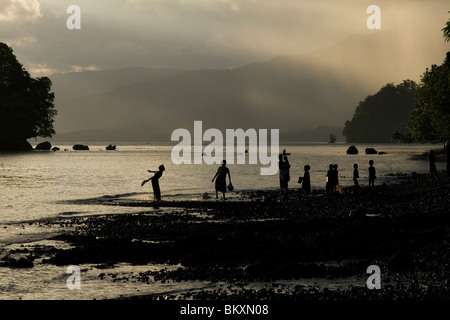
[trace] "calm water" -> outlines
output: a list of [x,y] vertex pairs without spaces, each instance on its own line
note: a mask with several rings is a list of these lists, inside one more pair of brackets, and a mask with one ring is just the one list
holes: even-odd
[[[148,200],[154,199],[150,183],[141,188],[141,182],[149,177],[148,169],[155,170],[163,163],[167,169],[160,181],[163,200],[201,199],[201,193],[214,194],[214,185],[211,181],[219,165],[174,165],[171,160],[172,145],[119,145],[115,151],[105,151],[105,145],[90,144],[90,151],[75,151],[71,149],[72,144],[61,144],[59,152],[36,152],[17,154],[0,154],[0,193],[2,198],[0,205],[0,257],[11,248],[41,245],[62,245],[46,240],[56,230],[40,229],[28,225],[27,221],[53,217],[140,212],[139,208],[108,207],[93,205],[75,205],[65,200],[75,200],[106,196],[121,196],[126,198]],[[303,165],[311,165],[311,183],[313,189],[323,189],[325,185],[325,175],[330,163],[338,163],[341,186],[352,185],[353,162],[359,164],[361,185],[367,185],[368,161],[373,158],[377,172],[377,184],[392,181],[391,173],[428,172],[428,162],[409,160],[410,156],[439,146],[420,145],[410,146],[388,145],[357,145],[360,155],[346,155],[347,144],[302,144],[297,145],[281,145],[280,150],[286,148],[290,154],[291,172],[290,187],[298,187],[297,179],[303,172]],[[84,266],[83,290],[67,290],[65,268],[37,264],[34,268],[21,270],[0,268],[0,299],[73,299],[112,298],[124,294],[130,294],[181,291],[197,287],[206,288],[208,283],[177,284],[174,288],[169,284],[150,285],[122,284],[114,283],[111,288],[105,287],[104,280],[100,286],[97,275],[103,271]],[[254,189],[271,189],[279,187],[278,176],[261,176],[259,172],[261,165],[229,165],[235,191]],[[374,147],[379,151],[385,151],[386,155],[364,155],[365,147]],[[120,272],[121,268],[138,273],[138,267],[118,266],[115,271]],[[444,169],[444,163],[437,163],[438,170]],[[142,266],[143,271],[149,270],[150,266]]]

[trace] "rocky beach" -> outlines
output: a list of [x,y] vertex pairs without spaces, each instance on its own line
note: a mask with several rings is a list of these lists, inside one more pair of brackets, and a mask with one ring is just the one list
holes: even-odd
[[[163,201],[157,204],[151,201],[129,201],[113,197],[81,200],[79,205],[132,206],[143,208],[140,213],[77,217],[61,217],[29,223],[42,228],[51,227],[59,231],[51,238],[70,244],[70,249],[45,246],[21,248],[2,253],[0,265],[5,268],[32,268],[38,263],[61,266],[87,264],[104,271],[98,277],[104,282],[133,281],[138,286],[149,282],[180,283],[199,280],[227,285],[170,295],[138,295],[121,299],[144,300],[192,300],[339,301],[448,301],[450,280],[450,206],[449,202],[450,180],[440,171],[440,181],[431,181],[429,175],[421,174],[399,176],[396,184],[361,188],[356,194],[347,188],[342,193],[326,194],[319,192],[307,196],[297,189],[292,189],[283,197],[276,191],[248,191],[229,201],[210,199],[202,201]],[[134,265],[165,264],[179,267],[129,274],[115,274],[111,268],[118,263],[129,263]],[[323,279],[328,281],[355,278],[360,285],[350,284],[332,287],[314,282],[310,285],[295,284],[297,279]],[[377,265],[381,271],[381,290],[366,288],[367,267]],[[274,284],[260,289],[246,285],[257,282]],[[155,213],[154,208],[165,209]]]

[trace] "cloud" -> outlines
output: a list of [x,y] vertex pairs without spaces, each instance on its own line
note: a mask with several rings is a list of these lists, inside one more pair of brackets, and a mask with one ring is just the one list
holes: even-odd
[[27,35],[20,36],[16,38],[8,40],[5,41],[5,43],[11,47],[20,48],[24,48],[29,47],[36,43],[38,41],[37,40],[36,36],[29,34],[25,34]]
[[41,13],[40,4],[37,0],[3,0],[0,4],[0,22],[8,22],[13,23],[19,22],[30,21],[34,22],[38,19],[43,17],[43,14]]
[[[1,38],[11,42],[20,59],[42,65],[47,64],[60,72],[71,72],[73,66],[95,66],[100,69],[130,67],[213,68],[224,68],[235,67],[254,62],[269,60],[275,56],[307,54],[315,50],[325,48],[355,35],[367,35],[371,32],[366,26],[368,2],[357,0],[282,0],[78,0],[74,2],[49,0],[0,0],[0,22]],[[376,4],[381,7],[382,31],[397,29],[398,38],[392,43],[386,43],[385,47],[395,51],[399,46],[414,48],[412,43],[437,38],[436,43],[428,47],[429,54],[439,51],[442,41],[441,29],[448,18],[448,9],[443,1],[431,0],[424,3],[420,0],[401,1],[397,0],[377,0]],[[75,2],[81,9],[82,30],[73,31],[66,29],[67,6]],[[417,54],[412,51],[408,58],[414,59]],[[27,19],[35,23],[23,23]]]
[[32,77],[37,77],[48,76],[56,72],[57,70],[50,67],[46,64],[35,64],[29,63],[28,71]]
[[94,65],[85,67],[76,65],[73,65],[71,68],[73,72],[77,72],[90,71],[96,71],[100,69]]

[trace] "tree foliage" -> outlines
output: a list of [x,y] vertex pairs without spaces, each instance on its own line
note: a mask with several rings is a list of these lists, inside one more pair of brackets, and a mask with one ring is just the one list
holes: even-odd
[[405,143],[420,142],[439,142],[444,141],[450,138],[450,52],[448,52],[446,58],[441,66],[433,65],[422,75],[421,82],[416,94],[417,104],[416,108],[411,112],[407,126],[408,132],[405,136],[399,132],[394,132],[393,138]]
[[[445,41],[449,42],[450,40],[450,19],[446,22],[446,26],[442,29],[440,30],[444,33],[443,34]],[[449,12],[450,14],[450,11]]]
[[[394,131],[393,139],[403,142],[409,143],[416,142],[441,142],[450,138],[450,52],[447,52],[446,58],[441,66],[432,65],[430,70],[427,68],[421,78],[421,82],[416,94],[417,104],[416,108],[411,113],[407,125],[408,133],[405,135],[398,131]],[[442,30],[445,41],[450,41],[450,18]]]
[[411,80],[404,80],[402,83],[396,86],[392,83],[387,84],[380,89],[376,94],[370,95],[356,107],[354,114],[351,121],[346,121],[343,134],[346,138],[347,142],[376,142],[380,143],[391,142],[393,130],[405,130],[409,115],[416,105],[415,95],[417,88],[417,84]]
[[43,137],[51,137],[55,132],[53,127],[54,117],[57,112],[54,105],[54,94],[50,92],[52,84],[50,79],[46,77],[32,78],[29,74],[18,61],[10,47],[4,43],[0,43],[0,149],[6,145],[23,142],[27,139],[40,136]]

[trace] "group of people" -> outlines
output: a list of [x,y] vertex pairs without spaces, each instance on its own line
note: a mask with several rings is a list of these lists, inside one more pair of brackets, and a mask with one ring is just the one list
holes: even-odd
[[[330,164],[327,172],[326,179],[326,193],[330,193],[338,191],[339,185],[339,181],[338,164]],[[369,187],[373,187],[375,184],[376,174],[376,170],[374,166],[374,161],[370,159],[368,168],[369,174]],[[359,173],[358,164],[354,162],[353,169],[353,173],[354,191],[358,191],[360,186],[358,179],[360,178]],[[308,179],[309,177],[309,172],[308,173]],[[309,170],[309,165],[307,169]]]
[[[228,190],[232,191],[233,187],[231,181],[230,169],[226,167],[226,160],[223,160],[221,167],[219,167],[211,182],[215,182],[216,200],[219,196],[219,192],[222,193],[224,201],[226,199],[225,194]],[[285,193],[288,189],[288,184],[290,180],[290,170],[291,166],[285,149],[283,153],[279,154],[279,170],[280,192]],[[339,187],[338,164],[330,164],[326,177],[326,193],[336,192]],[[151,180],[154,193],[155,201],[161,201],[161,193],[159,185],[159,180],[165,170],[164,165],[160,165],[158,171],[147,170],[151,173],[156,173],[152,177],[142,182],[141,186]],[[301,188],[305,194],[311,194],[310,165],[304,165],[304,177],[299,177],[298,181],[302,186]],[[435,179],[440,180],[436,168],[436,157],[433,150],[430,150],[428,157],[430,168],[430,176],[432,180]],[[376,172],[373,160],[369,160],[369,187],[375,186]],[[358,164],[353,164],[353,178],[355,191],[359,190],[359,175]],[[447,155],[447,176],[450,176],[450,140],[447,140],[444,145],[444,149]],[[227,175],[229,179],[229,183],[227,186],[226,179]]]
[[[227,189],[231,191],[233,190],[230,171],[228,167],[226,167],[226,160],[223,160],[215,175],[211,182],[215,182],[216,200],[219,196],[219,192],[222,193],[223,199],[225,201]],[[285,151],[279,155],[279,168],[280,190],[281,193],[288,191],[288,184],[290,180],[290,165],[287,155],[288,155]],[[339,185],[338,166],[337,164],[330,164],[326,177],[326,193],[336,192]],[[151,180],[154,196],[154,201],[161,201],[161,192],[159,184],[159,180],[162,176],[165,169],[164,165],[160,165],[158,171],[148,170],[149,173],[154,173],[154,175],[140,184],[142,186]],[[305,194],[311,194],[311,183],[309,170],[311,169],[309,165],[304,165],[304,176],[299,178],[298,183],[302,184],[301,188]],[[373,186],[375,178],[375,169],[373,166],[373,160],[369,160],[369,186]],[[359,187],[358,179],[359,175],[358,166],[355,162],[354,166],[353,179],[355,187]],[[228,175],[229,182],[227,186],[226,179]],[[432,152],[429,157],[433,157]]]
[[339,184],[338,168],[338,164],[330,164],[329,166],[329,170],[327,171],[326,180],[326,193],[330,193],[336,191]]
[[[375,161],[371,160],[369,162],[369,169],[368,167],[369,175],[369,187],[373,187],[375,183],[376,175],[376,170],[374,166],[374,162]],[[355,163],[353,166],[354,170],[353,171],[353,178],[355,190],[358,190],[359,188],[359,181],[358,183],[359,175],[358,164]]]
[[[226,167],[226,160],[223,160],[221,165],[212,180],[213,183],[215,179],[216,200],[220,191],[223,196],[223,200],[226,200],[225,194],[227,190],[233,191],[233,185],[232,185],[230,172],[228,167]],[[146,170],[150,173],[155,173],[153,176],[146,180],[142,181],[141,186],[144,186],[147,182],[151,181],[154,195],[154,201],[161,201],[161,193],[159,184],[159,180],[162,176],[165,169],[164,165],[160,165],[158,171]],[[230,180],[227,186],[226,179],[227,175]]]
[[[291,167],[284,150],[282,154],[279,155],[279,168],[280,192],[282,193],[288,190],[288,183],[290,180],[290,175],[289,171]],[[338,164],[330,164],[326,176],[326,193],[330,193],[338,191],[339,185],[339,181]],[[310,169],[311,169],[310,165],[304,165],[304,175],[299,177],[298,182],[302,185],[301,190],[306,194],[310,194],[311,190]],[[376,170],[374,166],[374,161],[370,159],[368,168],[369,174],[369,187],[373,187],[375,184],[376,174]],[[359,181],[358,183],[359,175],[358,164],[353,164],[353,179],[356,192],[359,188]]]

